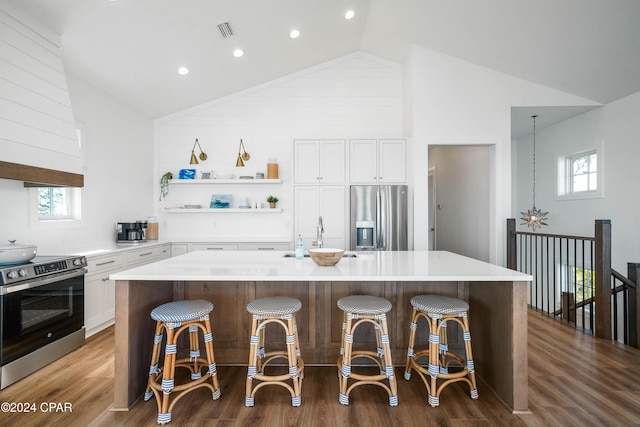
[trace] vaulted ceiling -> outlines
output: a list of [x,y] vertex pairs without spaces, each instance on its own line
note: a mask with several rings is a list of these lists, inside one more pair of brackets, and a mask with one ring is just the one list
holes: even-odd
[[[159,117],[246,89],[356,51],[362,51],[399,63],[404,61],[411,44],[421,45],[489,68],[601,103],[610,102],[640,90],[640,0],[483,0],[116,0],[10,0],[62,37],[64,62],[67,69],[152,118]],[[223,39],[217,26],[228,21],[235,33]],[[349,21],[343,17],[347,9],[355,10],[355,17]],[[191,72],[184,76],[177,73],[179,66],[187,66]],[[289,38],[289,31],[295,28],[301,32],[297,39]],[[241,48],[245,53],[240,59],[233,56],[235,48]]]

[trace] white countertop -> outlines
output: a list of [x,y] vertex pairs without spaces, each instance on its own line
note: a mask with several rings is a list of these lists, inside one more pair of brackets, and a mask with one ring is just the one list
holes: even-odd
[[104,255],[109,253],[126,251],[151,247],[171,243],[171,241],[159,240],[149,240],[145,242],[135,243],[118,243],[114,242],[106,244],[94,246],[90,248],[86,248],[78,249],[72,252],[72,255],[82,255],[88,257]]
[[532,281],[532,276],[446,251],[424,251],[356,252],[356,258],[345,257],[337,265],[329,267],[316,265],[309,256],[301,260],[283,257],[285,251],[197,251],[109,275],[111,280],[214,281],[379,281],[383,280],[396,281]]

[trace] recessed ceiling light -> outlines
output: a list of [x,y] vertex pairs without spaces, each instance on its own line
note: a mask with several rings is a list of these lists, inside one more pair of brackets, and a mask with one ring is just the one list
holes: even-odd
[[290,33],[290,38],[294,39],[299,37],[300,35],[300,34],[299,30],[295,29],[292,29]]
[[353,18],[355,16],[355,12],[352,10],[348,10],[345,14],[345,19],[349,20]]
[[244,52],[240,49],[236,49],[233,53],[234,56],[238,58],[242,56],[243,56]]
[[185,67],[181,67],[178,69],[178,73],[181,75],[185,75],[189,73],[189,69]]

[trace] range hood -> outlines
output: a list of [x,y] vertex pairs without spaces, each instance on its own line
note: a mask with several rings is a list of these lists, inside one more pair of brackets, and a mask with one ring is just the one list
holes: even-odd
[[84,175],[49,169],[26,165],[0,161],[0,178],[24,181],[25,187],[40,187],[44,186],[49,187],[57,186],[64,187],[84,187]]
[[26,186],[51,186],[82,187],[84,183],[82,172],[82,152],[68,89],[64,65],[62,59],[62,47],[61,38],[25,12],[11,2],[0,0],[0,21],[2,25],[3,46],[0,50],[0,60],[2,67],[2,105],[0,109],[0,178],[23,181]]

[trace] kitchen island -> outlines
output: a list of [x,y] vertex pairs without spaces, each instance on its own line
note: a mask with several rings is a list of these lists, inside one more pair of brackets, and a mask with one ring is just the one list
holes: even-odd
[[[220,365],[242,365],[247,363],[251,318],[245,310],[246,302],[267,296],[284,295],[300,299],[304,308],[296,315],[302,355],[307,366],[334,366],[339,354],[343,313],[336,306],[337,299],[354,294],[368,294],[386,298],[394,304],[388,320],[393,358],[399,377],[405,364],[411,311],[410,299],[415,295],[429,293],[452,296],[468,301],[474,359],[477,375],[515,412],[527,411],[527,285],[532,276],[445,251],[358,252],[355,257],[345,257],[334,267],[319,267],[309,258],[298,260],[279,251],[198,251],[110,275],[116,281],[115,364],[115,410],[127,410],[140,398],[145,389],[155,325],[149,314],[154,307],[173,300],[188,299],[206,299],[213,303],[212,323],[216,362]],[[359,343],[375,343],[375,335],[365,331],[354,339]],[[450,334],[450,346],[462,346],[461,337]],[[283,342],[277,331],[273,336],[267,335],[266,340]],[[426,343],[426,328],[421,328],[422,337],[416,337]]]

